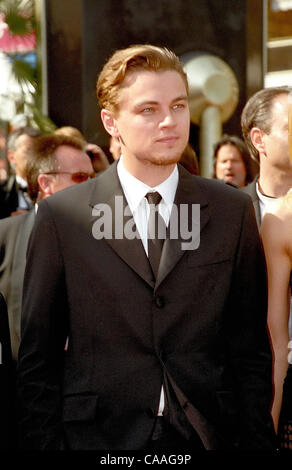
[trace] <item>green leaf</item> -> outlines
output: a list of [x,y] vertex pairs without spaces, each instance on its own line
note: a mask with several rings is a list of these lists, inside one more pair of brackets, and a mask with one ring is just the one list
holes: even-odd
[[13,34],[23,36],[32,33],[35,29],[34,9],[33,11],[34,3],[32,0],[23,1],[19,0],[2,0],[0,4],[0,12],[4,14],[6,23],[8,24],[10,33]]
[[34,88],[37,86],[35,69],[28,63],[20,59],[14,58],[11,54],[10,57],[12,60],[12,72],[15,78],[21,87],[23,87],[23,85],[27,85],[29,82]]
[[57,127],[50,118],[42,113],[38,107],[33,104],[29,103],[26,103],[27,109],[28,107],[31,111],[32,116],[32,120],[31,124],[35,124],[41,131],[45,133],[50,133],[55,131]]

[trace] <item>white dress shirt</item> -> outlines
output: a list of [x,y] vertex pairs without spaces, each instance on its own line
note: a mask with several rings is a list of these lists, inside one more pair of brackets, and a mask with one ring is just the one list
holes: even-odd
[[[134,220],[147,256],[148,256],[147,225],[150,211],[149,204],[145,196],[149,192],[159,192],[162,198],[158,207],[159,214],[163,217],[166,226],[168,226],[171,212],[178,183],[179,176],[177,165],[174,169],[170,176],[160,184],[154,187],[150,187],[129,173],[126,169],[123,162],[123,157],[121,156],[117,166],[117,170],[119,179],[130,209],[133,215]],[[162,385],[158,413],[160,417],[163,413],[165,402],[164,389]]]
[[126,169],[123,163],[123,158],[121,155],[117,166],[117,170],[119,179],[133,217],[143,244],[145,251],[148,257],[147,227],[150,209],[149,208],[149,204],[145,196],[149,192],[159,192],[162,198],[158,207],[159,213],[163,218],[166,226],[168,226],[174,199],[178,183],[178,170],[176,165],[170,176],[160,184],[154,187],[150,187],[129,173]]
[[278,198],[266,196],[260,191],[258,181],[256,184],[256,189],[257,195],[259,199],[260,212],[261,220],[262,220],[265,213],[268,212],[273,209],[278,202]]

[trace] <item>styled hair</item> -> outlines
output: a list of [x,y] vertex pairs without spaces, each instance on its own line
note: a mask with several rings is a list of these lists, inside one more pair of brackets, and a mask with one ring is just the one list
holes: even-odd
[[255,93],[247,102],[242,112],[241,119],[242,134],[253,159],[259,162],[259,153],[251,141],[250,132],[253,127],[257,127],[266,133],[270,132],[272,124],[272,108],[274,100],[276,97],[282,94],[288,94],[291,92],[292,88],[287,86],[282,86],[278,87],[274,87],[263,89]]
[[26,135],[33,138],[38,137],[42,135],[42,133],[38,128],[30,126],[23,126],[13,130],[9,135],[7,141],[7,149],[11,151],[15,151],[17,147],[17,140],[20,136],[25,135]]
[[37,201],[39,192],[38,177],[41,173],[47,173],[53,171],[57,171],[57,165],[56,152],[59,147],[65,145],[84,152],[84,143],[79,139],[63,135],[50,134],[48,135],[40,136],[34,140],[29,156],[26,167],[26,174],[28,186],[28,194],[33,202]]
[[214,162],[213,173],[212,177],[217,179],[216,172],[216,168],[218,153],[221,147],[226,145],[230,145],[234,146],[238,150],[240,154],[246,170],[246,175],[245,184],[252,182],[256,175],[257,171],[255,164],[252,160],[250,154],[246,145],[242,139],[237,136],[233,135],[224,134],[221,139],[217,141],[214,147]]
[[185,84],[188,93],[188,87],[187,76],[179,59],[173,52],[168,49],[146,44],[147,45],[134,45],[124,49],[116,51],[107,62],[104,66],[97,80],[97,95],[100,108],[104,108],[114,112],[118,109],[119,99],[119,92],[122,84],[127,74],[137,70],[147,70],[157,72],[171,70],[177,71],[181,76]]
[[84,142],[86,142],[86,140],[82,133],[76,127],[70,126],[62,126],[54,131],[54,134],[59,135],[65,135],[71,137],[77,138],[83,141]]

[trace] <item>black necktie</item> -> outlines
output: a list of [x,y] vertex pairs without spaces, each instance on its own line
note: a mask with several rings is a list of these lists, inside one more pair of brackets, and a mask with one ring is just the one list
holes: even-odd
[[145,195],[148,201],[150,209],[147,231],[148,241],[148,256],[154,276],[157,277],[157,274],[163,245],[166,235],[166,227],[163,219],[160,215],[158,211],[158,205],[161,200],[161,195],[157,192],[150,192]]
[[[27,187],[21,186],[19,186],[19,192],[22,196],[23,197],[23,201],[19,201],[20,203],[18,208],[21,209],[29,210],[30,209],[33,207],[33,204],[29,196],[27,191]],[[20,198],[20,195],[19,196]]]

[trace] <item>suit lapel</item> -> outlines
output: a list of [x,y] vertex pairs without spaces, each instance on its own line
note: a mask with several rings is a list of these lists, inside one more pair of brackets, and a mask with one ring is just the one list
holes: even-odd
[[259,199],[256,188],[256,184],[258,179],[257,177],[251,184],[251,193],[254,207],[255,211],[256,219],[258,227],[259,229],[261,224],[261,219],[260,204]]
[[248,185],[243,188],[242,187],[242,191],[248,194],[252,199],[255,212],[256,219],[258,227],[260,229],[261,221],[260,205],[257,191],[257,187],[258,177]]
[[[199,182],[199,178],[194,179],[184,168],[179,165],[179,182],[174,202],[175,209],[173,209],[170,219],[170,224],[178,225],[177,237],[173,237],[169,232],[169,236],[165,241],[162,252],[155,288],[156,289],[184,255],[187,250],[183,248],[186,241],[187,241],[183,235],[182,224],[187,223],[183,220],[181,209],[183,204],[187,210],[187,214],[188,228],[190,229],[197,224],[199,224],[198,234],[202,232],[209,219],[208,208],[207,210],[208,203],[203,192],[200,187]],[[192,211],[192,207],[193,203],[199,205],[199,220],[195,220],[197,219],[196,213]],[[198,184],[193,184],[195,180]]]
[[[182,243],[186,242],[181,232],[180,210],[178,210],[178,218],[179,224],[178,237],[171,237],[166,239],[163,248],[156,282],[154,281],[152,271],[141,240],[137,238],[130,239],[124,236],[116,239],[113,229],[113,236],[104,239],[118,255],[122,259],[142,278],[152,287],[156,289],[184,255],[186,250],[182,249]],[[90,199],[90,206],[95,209],[101,204],[106,204],[110,209],[112,226],[115,227],[115,219],[120,219],[116,216],[118,211],[123,213],[123,227],[127,224],[134,227],[134,222],[132,214],[124,216],[127,203],[119,181],[115,161],[110,168],[96,179]],[[184,168],[179,165],[179,182],[174,202],[176,207],[180,209],[181,205],[189,206],[187,213],[189,228],[193,227],[192,208],[192,204],[198,204],[200,207],[200,220],[195,220],[195,222],[200,224],[200,233],[209,220],[208,209],[208,203],[202,190],[199,183],[199,178],[193,176],[187,172]],[[173,209],[170,219],[175,227],[176,221],[176,216]],[[121,227],[119,224],[118,231],[121,236]],[[93,209],[93,223],[95,219]]]
[[[120,184],[116,168],[117,164],[115,162],[102,176],[102,178],[98,178],[90,199],[90,207],[96,207],[96,204],[106,204],[111,216],[111,222],[113,229],[112,237],[105,238],[105,240],[118,255],[122,259],[142,278],[153,288],[154,282],[152,271],[141,240],[134,235],[133,238],[125,237],[124,232],[125,228],[134,234],[135,226],[133,216],[127,209],[127,202]],[[116,237],[117,233],[119,238]]]

